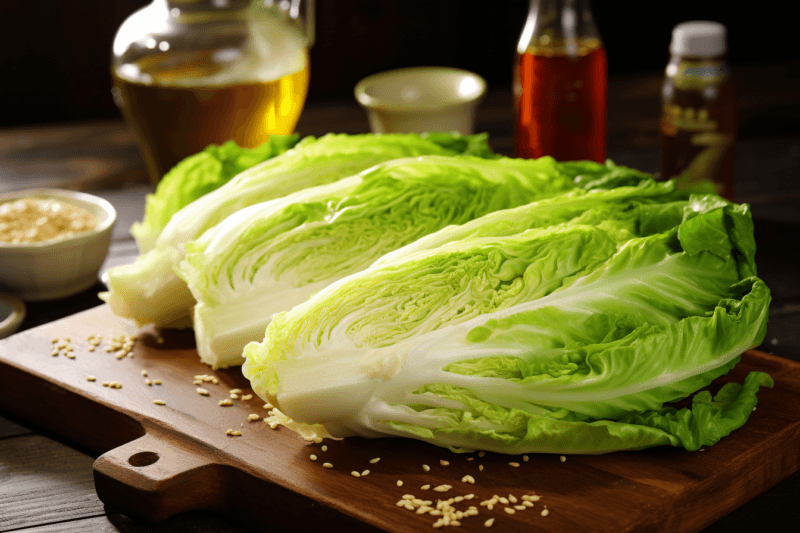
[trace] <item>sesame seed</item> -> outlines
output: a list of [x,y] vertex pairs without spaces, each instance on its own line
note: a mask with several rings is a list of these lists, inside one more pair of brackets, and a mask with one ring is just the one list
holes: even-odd
[[235,389],[233,389],[229,390],[229,394],[241,394],[242,392],[242,390],[237,388]]
[[257,414],[250,414],[249,413],[248,418],[250,421],[256,421],[260,420],[260,416]]
[[316,461],[317,460],[317,456],[313,454],[312,453],[309,457],[312,461]]
[[230,399],[235,399],[233,400],[239,399],[239,396],[236,394],[232,393],[231,395],[230,393]]
[[229,429],[226,433],[227,435],[234,436],[240,436],[242,435],[241,431],[240,431]]
[[370,474],[370,470],[366,469],[365,470],[361,472],[361,476],[366,476]]
[[444,460],[440,460],[440,464],[443,466],[448,466],[450,463],[448,461]]
[[377,457],[369,460],[370,464],[374,464],[380,461],[380,457]]
[[507,498],[503,497],[498,497],[500,498],[497,498],[502,504],[507,505],[509,504],[509,500]]
[[233,402],[229,399],[226,399],[219,401],[218,405],[221,406],[232,406],[233,404]]
[[511,508],[507,507],[503,510],[508,514],[515,514],[515,510]]
[[102,382],[102,386],[107,387],[111,386],[110,385],[110,382]]
[[323,467],[326,468],[333,468],[333,465],[330,463],[326,463],[328,462],[324,463],[323,462]]
[[141,374],[143,377],[147,377],[148,374],[146,370],[142,370],[141,373]]
[[422,467],[423,470],[427,472],[428,471],[430,471],[430,466],[426,465],[428,464],[423,464]]
[[411,500],[415,499],[413,495],[409,494],[406,494],[401,497],[404,500]]
[[515,462],[510,462],[509,465],[513,467],[519,467],[520,465],[519,463]]
[[58,343],[59,338],[53,338],[52,340],[51,338],[51,343],[54,344]]
[[421,490],[429,490],[431,486],[429,485],[431,484],[426,484],[421,487]]
[[434,491],[441,492],[446,492],[448,491],[453,487],[449,485],[444,484],[446,485],[440,485],[436,487],[433,488]]
[[202,388],[197,388],[196,391],[199,394],[205,396],[209,396],[209,392],[206,389]]
[[65,356],[69,359],[74,359],[77,357],[74,354],[70,353],[66,353]]
[[360,477],[360,476],[359,472],[355,471],[351,471],[351,475],[354,477]]
[[86,380],[90,382],[95,382],[96,380],[97,379],[93,376],[90,375],[86,377]]
[[522,505],[516,505],[515,504],[514,509],[519,510],[525,510],[526,508],[526,506]]
[[493,524],[495,520],[494,518],[490,518],[484,522],[484,526],[487,527],[492,527]]
[[535,505],[530,501],[526,501],[528,500],[524,501],[523,500],[522,505],[525,507],[532,507]]
[[479,465],[479,471],[483,471],[484,469],[483,465]]
[[545,509],[541,512],[541,516],[547,516],[549,514],[549,510],[548,509]]
[[469,461],[473,461],[474,459],[474,457],[467,457],[466,460]]
[[566,457],[562,455],[561,457],[560,455],[560,460],[561,462],[565,462],[566,461]]
[[152,381],[148,379],[147,380],[146,378],[145,383],[147,386],[152,386]]
[[227,429],[226,431],[226,435],[231,435],[233,431],[233,429]]
[[157,405],[162,405],[160,406],[167,405],[165,404],[167,403],[162,400],[153,400],[153,403]]
[[485,452],[483,451],[479,451],[478,454],[479,457],[483,457],[485,456]]
[[523,461],[526,462],[529,460],[529,456],[527,455],[523,455]]
[[162,383],[162,381],[157,379],[155,380],[153,380],[153,384],[157,385],[161,385]]
[[509,493],[508,500],[512,503],[517,503],[517,501],[518,501],[516,497],[510,494]]
[[466,475],[460,480],[464,483],[467,483],[474,484],[475,482],[474,478],[470,475]]
[[271,403],[267,403],[263,405],[263,408],[269,410],[273,409],[274,407]]
[[252,398],[252,394],[248,394],[243,396],[240,398],[244,401],[247,401],[251,399]]
[[397,480],[396,484],[398,487],[402,487],[403,485],[403,481],[401,480]]
[[59,355],[59,351],[56,349],[54,350],[52,350],[51,353],[52,356],[57,356]]
[[321,445],[321,451],[326,452],[328,449],[327,445],[323,445],[322,447]]

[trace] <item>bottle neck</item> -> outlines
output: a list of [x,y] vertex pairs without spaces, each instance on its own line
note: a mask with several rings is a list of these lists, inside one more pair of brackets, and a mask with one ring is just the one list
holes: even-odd
[[585,43],[595,43],[589,46],[593,48],[602,46],[599,32],[595,24],[590,7],[590,0],[530,0],[528,16],[518,44],[518,53],[522,54],[531,49],[546,48],[562,48],[569,55],[579,55],[581,46],[585,47]]

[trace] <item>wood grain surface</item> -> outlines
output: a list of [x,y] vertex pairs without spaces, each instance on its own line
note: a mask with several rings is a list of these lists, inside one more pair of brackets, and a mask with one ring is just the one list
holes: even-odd
[[[527,528],[539,531],[698,531],[797,470],[800,465],[800,364],[758,352],[748,352],[735,370],[711,386],[712,390],[728,380],[741,381],[750,370],[768,371],[776,381],[776,388],[759,392],[759,406],[745,426],[706,451],[691,453],[671,448],[595,456],[569,456],[563,463],[558,456],[531,455],[529,461],[499,454],[457,454],[421,442],[399,439],[350,439],[310,444],[285,428],[273,429],[261,421],[249,421],[248,414],[266,415],[261,399],[236,399],[229,408],[217,405],[235,388],[252,393],[238,369],[213,372],[198,361],[191,331],[134,331],[131,324],[112,315],[105,305],[8,338],[0,343],[0,407],[102,453],[94,465],[94,483],[101,501],[118,512],[155,522],[188,510],[220,511],[259,529],[316,530],[322,522],[328,530],[416,531],[429,528],[437,517],[415,513],[395,504],[406,493],[428,501],[472,494],[475,499],[453,504],[463,511],[473,504],[480,514],[462,520],[462,529],[483,530],[486,519],[496,518],[495,527],[509,532]],[[508,514],[500,503],[491,511],[478,503],[494,496],[535,494],[542,498],[532,508]],[[139,334],[131,354],[118,359],[104,349],[111,338],[122,333]],[[53,513],[75,512],[82,517],[103,511],[90,496],[86,508],[69,511],[58,507],[58,497],[49,506]],[[73,347],[74,359],[50,355],[53,338]],[[32,436],[0,441],[4,445],[44,446],[42,437]],[[220,382],[203,384],[210,396],[197,394],[194,375],[213,375]],[[103,335],[103,342],[91,353],[87,340],[90,335]],[[448,492],[423,491],[422,486],[452,485]],[[13,528],[14,516],[0,518],[0,527]],[[35,465],[29,461],[11,468],[15,474]],[[475,485],[460,482],[467,473],[475,478]],[[120,381],[120,389],[102,386],[103,382]],[[356,478],[350,472],[368,470],[371,474]],[[65,470],[81,462],[64,459]],[[241,436],[225,435],[228,428],[242,432]],[[39,490],[36,497],[51,497],[51,492]],[[145,379],[162,381],[148,386]]]

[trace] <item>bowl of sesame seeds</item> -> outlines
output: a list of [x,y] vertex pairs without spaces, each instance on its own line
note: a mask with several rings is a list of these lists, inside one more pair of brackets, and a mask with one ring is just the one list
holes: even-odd
[[111,242],[113,229],[116,219],[116,211],[110,203],[99,197],[84,193],[58,189],[33,189],[0,194],[0,290],[14,294],[25,301],[43,301],[64,298],[86,290],[98,282],[98,273],[104,262]]

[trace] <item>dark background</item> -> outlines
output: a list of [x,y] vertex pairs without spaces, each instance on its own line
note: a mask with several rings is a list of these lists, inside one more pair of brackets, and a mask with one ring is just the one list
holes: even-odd
[[[311,53],[311,78],[308,102],[352,98],[353,85],[364,76],[392,68],[425,65],[453,66],[474,71],[486,78],[491,88],[510,87],[513,56],[517,40],[527,14],[529,0],[317,0],[317,41]],[[0,126],[82,120],[120,116],[111,99],[109,65],[111,44],[117,27],[134,11],[150,2],[146,0],[0,0]],[[625,0],[595,0],[591,5],[609,56],[609,76],[662,71],[667,61],[671,28],[681,21],[705,19],[720,21],[728,26],[731,65],[797,61],[796,22],[788,10],[788,3],[749,3],[747,9],[737,8],[737,2],[710,0],[649,2]]]

